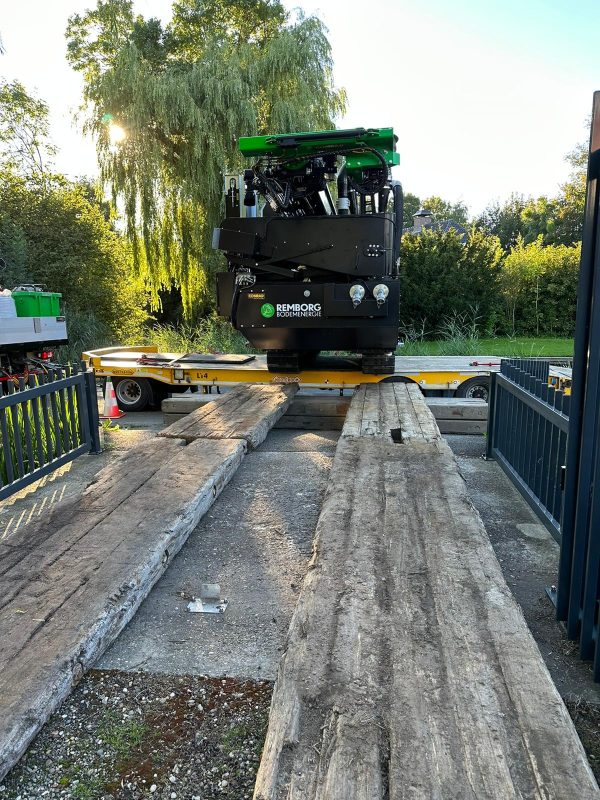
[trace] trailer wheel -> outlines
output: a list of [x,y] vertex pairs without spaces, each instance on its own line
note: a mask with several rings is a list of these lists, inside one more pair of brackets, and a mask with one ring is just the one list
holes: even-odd
[[469,379],[460,384],[455,393],[456,397],[471,399],[479,399],[488,402],[489,396],[489,385],[490,383],[489,376],[478,376]]
[[153,394],[152,389],[148,380],[143,378],[125,377],[127,378],[117,378],[113,380],[117,402],[120,409],[126,412],[141,411],[146,409],[153,401]]

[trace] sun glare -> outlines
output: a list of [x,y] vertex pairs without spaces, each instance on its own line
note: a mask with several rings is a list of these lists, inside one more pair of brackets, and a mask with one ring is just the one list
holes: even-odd
[[111,123],[109,127],[109,131],[108,133],[110,142],[114,145],[121,143],[127,136],[126,132],[124,128],[117,124]]

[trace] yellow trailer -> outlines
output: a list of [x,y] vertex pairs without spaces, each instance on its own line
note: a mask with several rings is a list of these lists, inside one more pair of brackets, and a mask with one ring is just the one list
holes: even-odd
[[295,383],[304,388],[337,390],[352,389],[362,383],[386,381],[412,382],[418,384],[425,394],[438,394],[487,400],[490,371],[498,371],[500,364],[499,358],[490,356],[441,357],[400,356],[395,358],[395,371],[393,375],[369,375],[362,372],[358,363],[351,358],[323,357],[315,361],[314,367],[297,373],[281,373],[268,371],[265,355],[191,354],[160,353],[155,346],[141,347],[112,347],[85,352],[82,357],[95,371],[97,376],[111,379],[115,388],[119,406],[126,411],[141,411],[149,405],[158,404],[169,393],[183,392],[193,387],[201,387],[206,392],[245,383],[283,384]]

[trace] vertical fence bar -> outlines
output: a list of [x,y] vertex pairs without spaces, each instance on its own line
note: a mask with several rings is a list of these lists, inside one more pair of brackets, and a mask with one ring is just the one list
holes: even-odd
[[[68,386],[66,390],[68,414],[70,425],[71,439],[74,448],[84,440],[78,435],[77,404],[75,394],[75,385]],[[77,375],[79,371],[76,364],[72,369],[68,367],[67,375]]]
[[[75,444],[71,442],[70,427],[66,403],[66,389],[59,389],[56,393],[57,406],[60,416],[60,432],[63,448],[65,453],[74,448]],[[60,367],[57,372],[57,377],[60,382],[66,374],[68,376],[68,371],[63,372]]]
[[[31,399],[31,407],[34,424],[34,436],[36,448],[38,465],[42,466],[46,463],[43,445],[43,440],[42,429],[40,421],[40,402],[38,397]],[[28,385],[31,390],[38,385],[34,376],[30,374],[28,380]]]
[[[46,453],[46,462],[49,463],[54,459],[54,448],[50,418],[49,394],[46,391],[40,398],[40,402],[42,409],[42,413],[44,425],[44,442]],[[42,381],[45,387],[49,382],[49,376],[44,374]]]
[[85,385],[85,391],[87,415],[88,419],[88,427],[90,435],[90,452],[98,454],[102,452],[99,427],[100,426],[95,378],[93,371],[88,370],[84,373]]
[[31,472],[35,467],[35,460],[33,448],[33,443],[31,433],[30,410],[29,401],[25,393],[25,382],[22,377],[19,381],[19,391],[24,397],[23,401],[20,405],[21,417],[23,424],[23,433],[25,440],[25,446],[27,454],[27,468],[26,472]]
[[[24,467],[22,445],[20,433],[19,418],[19,411],[18,404],[13,404],[10,408],[10,419],[12,426],[13,435],[12,440],[14,447],[14,451],[16,463],[16,469],[18,476],[22,478],[25,474]],[[13,382],[8,382],[8,395],[15,395],[15,388]]]
[[7,418],[7,413],[5,409],[0,409],[0,430],[3,450],[5,457],[6,479],[6,484],[14,483],[15,477],[11,440],[9,433],[9,421]]
[[[57,396],[55,392],[50,392],[48,396],[50,403],[51,420],[52,420],[54,438],[53,438],[55,457],[58,458],[63,455],[62,438],[60,428],[60,418],[58,408]],[[56,380],[56,372],[53,370],[49,370],[49,378],[50,384]]]
[[490,388],[488,400],[488,421],[487,428],[486,451],[486,459],[492,459],[495,437],[497,435],[496,426],[496,415],[497,403],[496,399],[497,389],[497,377],[495,372],[490,372]]

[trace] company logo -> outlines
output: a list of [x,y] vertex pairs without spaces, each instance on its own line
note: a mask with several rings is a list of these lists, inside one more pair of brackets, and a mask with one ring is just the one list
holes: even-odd
[[277,313],[277,317],[321,317],[321,303],[293,303],[291,304],[277,304],[276,309]]
[[275,314],[275,309],[273,305],[269,303],[264,303],[261,307],[260,311],[261,315],[265,318],[272,318]]

